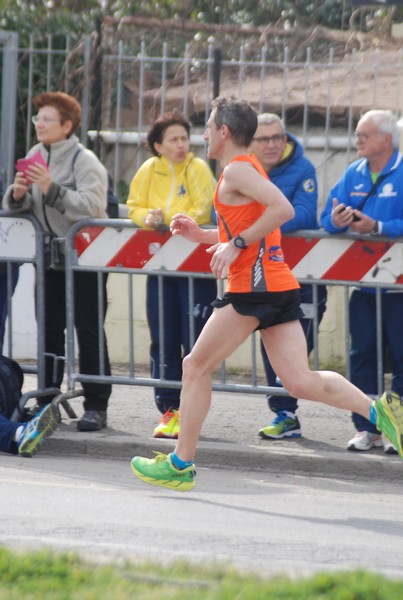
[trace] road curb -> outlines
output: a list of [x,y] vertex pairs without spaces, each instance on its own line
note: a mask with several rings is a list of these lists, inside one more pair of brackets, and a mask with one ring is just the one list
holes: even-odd
[[[294,445],[279,450],[272,444],[266,446],[246,445],[216,441],[212,442],[201,440],[198,446],[196,463],[199,467],[235,469],[286,474],[298,474],[302,476],[350,479],[364,479],[374,481],[403,481],[403,462],[396,456],[386,456],[382,450],[365,453],[354,453],[337,449],[333,451],[302,447]],[[44,445],[40,454],[64,456],[86,456],[99,459],[116,459],[129,461],[135,455],[153,456],[154,451],[168,453],[174,448],[174,440],[163,440],[105,430],[101,432],[87,433],[57,431]]]

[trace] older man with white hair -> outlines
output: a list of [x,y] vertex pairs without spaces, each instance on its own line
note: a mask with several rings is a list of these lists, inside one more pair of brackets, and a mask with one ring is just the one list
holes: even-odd
[[[359,159],[351,164],[330,192],[321,219],[324,229],[333,234],[349,230],[361,234],[381,235],[393,238],[403,235],[403,162],[398,147],[401,128],[392,112],[385,110],[370,110],[361,117],[355,130],[355,141]],[[353,291],[350,300],[349,323],[351,339],[350,361],[351,367],[351,381],[367,394],[377,394],[377,366],[376,296],[374,288],[362,288]],[[389,352],[392,368],[392,389],[403,395],[403,290],[382,289],[381,309],[383,337],[382,346],[384,353]],[[364,451],[384,445],[385,453],[392,454],[396,451],[388,441],[383,441],[377,428],[362,416],[353,413],[353,422],[357,431],[346,447],[350,450]]]

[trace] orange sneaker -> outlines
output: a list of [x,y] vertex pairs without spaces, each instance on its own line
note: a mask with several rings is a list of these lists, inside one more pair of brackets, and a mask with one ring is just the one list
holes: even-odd
[[179,434],[179,411],[174,409],[169,408],[162,416],[159,424],[154,430],[153,437],[158,438],[168,438],[177,439]]

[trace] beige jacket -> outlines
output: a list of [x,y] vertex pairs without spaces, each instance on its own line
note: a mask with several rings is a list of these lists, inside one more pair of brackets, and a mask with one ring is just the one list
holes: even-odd
[[37,143],[28,153],[28,157],[39,150],[47,163],[53,182],[46,196],[42,194],[40,188],[35,184],[31,185],[28,192],[21,202],[15,202],[12,195],[13,185],[8,186],[3,199],[3,210],[7,212],[16,212],[29,211],[37,217],[46,232],[59,237],[65,237],[71,226],[78,221],[89,218],[107,218],[106,208],[107,204],[107,172],[105,168],[96,156],[91,150],[85,149],[77,156],[73,169],[73,157],[80,145],[77,137],[74,135],[69,138],[52,144],[49,148]]

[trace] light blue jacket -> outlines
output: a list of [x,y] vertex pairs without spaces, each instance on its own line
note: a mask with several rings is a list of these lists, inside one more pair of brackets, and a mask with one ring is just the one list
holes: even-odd
[[396,149],[384,169],[378,176],[382,179],[374,194],[367,198],[363,207],[359,208],[360,204],[371,190],[373,185],[367,159],[357,160],[348,167],[341,178],[330,191],[327,202],[321,216],[321,223],[324,229],[330,233],[341,233],[349,228],[339,228],[334,225],[331,215],[333,204],[333,198],[337,198],[338,202],[354,208],[358,208],[365,214],[379,222],[379,234],[391,237],[403,236],[403,162],[401,153]]

